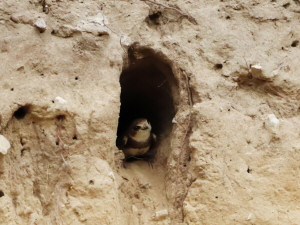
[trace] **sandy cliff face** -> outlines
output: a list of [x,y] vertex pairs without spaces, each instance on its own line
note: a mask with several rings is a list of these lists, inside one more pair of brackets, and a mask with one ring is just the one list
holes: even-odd
[[[38,0],[20,1],[0,1],[0,122],[1,146],[0,161],[0,224],[200,224],[300,224],[300,49],[300,1],[199,1],[148,1]],[[147,162],[138,161],[122,166],[123,153],[116,147],[117,129],[132,116],[142,114],[149,117],[159,138],[158,151],[152,168]],[[6,153],[7,143],[7,139],[11,146]]]

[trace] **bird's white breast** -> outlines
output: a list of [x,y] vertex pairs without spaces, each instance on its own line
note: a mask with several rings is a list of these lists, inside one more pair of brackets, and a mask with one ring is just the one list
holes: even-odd
[[141,130],[134,135],[135,136],[130,136],[134,141],[139,142],[143,142],[147,141],[150,135],[150,132],[148,130],[144,131],[145,130]]

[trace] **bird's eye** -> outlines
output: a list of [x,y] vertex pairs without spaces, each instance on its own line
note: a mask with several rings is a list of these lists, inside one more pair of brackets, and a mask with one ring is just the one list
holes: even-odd
[[137,131],[138,130],[142,127],[139,126],[135,126],[134,129],[135,130]]

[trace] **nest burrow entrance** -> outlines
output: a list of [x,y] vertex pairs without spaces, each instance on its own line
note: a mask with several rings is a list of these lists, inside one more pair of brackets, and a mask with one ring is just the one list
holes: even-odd
[[120,137],[135,118],[147,118],[150,122],[152,126],[152,131],[157,135],[159,139],[168,136],[172,129],[172,120],[175,116],[176,110],[175,106],[177,97],[177,84],[173,73],[169,65],[158,58],[153,56],[151,56],[136,60],[129,64],[128,68],[124,69],[120,77],[121,93],[121,105],[117,136]]

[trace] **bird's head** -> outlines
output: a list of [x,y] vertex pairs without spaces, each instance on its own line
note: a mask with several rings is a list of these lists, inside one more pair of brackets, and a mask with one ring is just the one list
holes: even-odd
[[151,133],[151,129],[152,129],[150,122],[147,119],[143,118],[137,118],[139,119],[135,119],[131,124],[129,130],[129,136],[133,139],[137,141],[146,141],[149,137]]

